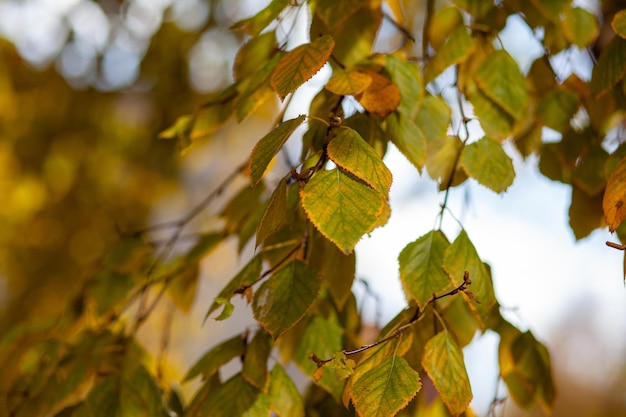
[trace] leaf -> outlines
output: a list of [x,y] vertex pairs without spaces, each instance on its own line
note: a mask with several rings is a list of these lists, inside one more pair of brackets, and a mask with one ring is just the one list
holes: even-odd
[[245,341],[240,334],[221,343],[215,346],[203,355],[192,367],[187,373],[183,380],[184,383],[202,374],[203,379],[207,379],[217,372],[219,368],[232,360],[232,359],[243,355],[245,351]]
[[270,59],[275,51],[277,51],[277,43],[275,31],[270,31],[253,38],[240,47],[235,58],[233,65],[233,73],[235,81],[240,81],[248,77],[254,76]]
[[538,120],[546,126],[559,132],[564,133],[571,128],[570,121],[579,107],[579,99],[577,94],[571,91],[562,89],[553,89],[540,100],[536,112],[536,116]]
[[200,238],[194,245],[188,253],[185,258],[186,262],[190,264],[194,264],[198,262],[203,258],[210,254],[218,245],[224,238],[222,233],[213,232],[209,233],[203,234]]
[[478,141],[464,147],[461,154],[460,163],[467,175],[475,179],[481,184],[494,191],[499,193],[505,191],[513,182],[515,176],[512,161],[497,142],[489,138],[483,138]]
[[603,198],[602,205],[603,210],[606,221],[609,227],[610,232],[614,232],[623,222],[626,218],[626,157],[623,157],[608,178]]
[[305,116],[302,115],[296,118],[291,119],[282,123],[275,129],[259,140],[253,149],[250,157],[247,169],[250,175],[251,181],[253,185],[257,185],[261,179],[272,159],[281,148],[287,140],[293,133],[305,120]]
[[513,132],[513,126],[515,121],[513,117],[497,104],[486,96],[473,82],[468,87],[467,96],[474,108],[474,111],[481,126],[487,136],[499,141],[504,141]]
[[174,124],[167,129],[161,132],[158,136],[159,139],[176,139],[179,152],[184,152],[191,144],[191,140],[190,136],[194,121],[194,118],[190,115],[185,115],[177,118]]
[[485,95],[496,103],[514,118],[518,118],[522,113],[528,99],[528,95],[525,80],[521,73],[517,64],[506,51],[498,50],[485,59],[474,75],[479,88]]
[[618,35],[626,40],[626,8],[617,12],[613,17],[611,22],[611,26],[617,35]]
[[451,110],[441,96],[435,96],[427,94],[424,98],[415,118],[414,121],[419,130],[424,133],[428,144],[435,140],[445,138],[449,126],[451,122]]
[[265,184],[261,182],[257,186],[253,187],[246,185],[231,199],[223,210],[221,215],[225,220],[224,232],[228,234],[238,234],[250,220],[254,211],[261,203],[261,199],[266,189]]
[[278,63],[270,79],[270,84],[278,94],[282,101],[289,93],[294,91],[304,83],[314,76],[325,64],[329,58],[334,47],[334,41],[332,37],[328,35],[324,35],[307,44],[300,45],[283,56]]
[[129,274],[121,274],[105,270],[97,274],[89,289],[89,293],[94,300],[96,305],[96,310],[98,314],[102,315],[123,301],[135,284],[133,276]]
[[300,260],[294,260],[277,271],[257,290],[254,296],[252,307],[255,319],[276,339],[301,319],[314,302],[320,289],[321,283],[316,271]]
[[379,192],[387,199],[392,181],[392,174],[371,146],[367,144],[363,138],[353,129],[346,127],[340,127],[335,130],[336,134],[331,140],[327,148],[328,156],[337,166],[350,173],[372,187]]
[[365,2],[365,0],[343,0],[339,2],[335,0],[318,0],[316,5],[315,12],[326,25],[331,29],[332,29],[341,24],[359,10]]
[[265,28],[280,15],[280,14],[289,4],[289,0],[272,0],[265,8],[252,17],[240,21],[234,24],[230,29],[240,29],[250,36],[255,37]]
[[419,374],[409,366],[404,358],[394,356],[386,359],[380,364],[363,375],[355,382],[352,388],[352,400],[359,416],[391,417],[396,415],[401,409],[405,407],[421,388]]
[[[572,183],[590,196],[595,196],[600,194],[604,191],[606,183],[605,174],[605,168],[609,155],[600,144],[591,146],[584,156],[577,158],[572,175]],[[595,135],[591,137],[596,138]]]
[[455,179],[450,185],[457,183],[456,178],[461,178],[457,175],[459,168],[454,166],[459,160],[464,145],[458,136],[448,136],[440,139],[434,140],[428,143],[428,148],[426,164],[426,168],[430,177],[439,182],[440,189],[445,189],[450,181],[450,177],[454,174]]
[[212,390],[204,392],[202,396],[196,396],[187,409],[183,417],[203,417],[207,416],[216,417],[236,417],[243,416],[246,412],[252,408],[260,392],[243,378],[241,374],[237,374],[223,384]]
[[573,7],[565,9],[562,22],[563,33],[568,41],[581,48],[587,47],[593,43],[599,34],[599,30],[597,21],[594,15],[586,10],[579,7]]
[[402,113],[406,116],[412,119],[414,118],[424,97],[424,90],[420,72],[417,65],[406,62],[397,56],[390,54],[386,56],[386,62],[385,67],[390,75],[392,81],[399,89],[401,96],[401,101],[398,107],[398,112]]
[[545,17],[554,22],[558,22],[561,14],[566,11],[566,9],[570,7],[571,0],[553,0],[549,1],[539,0],[531,0],[531,2]]
[[396,85],[392,83],[389,79],[382,75],[372,71],[365,72],[372,80],[368,87],[361,93],[355,96],[355,97],[366,111],[385,117],[398,108],[401,101],[400,91]]
[[325,86],[326,89],[331,92],[338,95],[356,95],[362,92],[371,84],[372,80],[371,76],[359,70],[355,69],[344,70],[340,68],[335,68],[333,74]]
[[593,231],[598,228],[605,226],[605,219],[602,207],[603,198],[602,194],[591,196],[576,186],[572,186],[572,193],[571,202],[569,210],[569,224],[577,240],[579,240],[587,236]]
[[287,177],[284,177],[278,184],[271,197],[259,224],[256,233],[256,247],[263,243],[267,237],[268,237],[279,229],[285,221],[286,217],[287,203],[287,194],[286,181]]
[[424,80],[427,85],[432,81],[447,68],[452,65],[462,62],[469,57],[475,47],[474,42],[467,29],[462,25],[453,30],[444,44],[440,47],[435,56],[428,63],[425,69],[424,76]]
[[466,299],[470,307],[478,311],[480,319],[483,321],[482,326],[483,328],[485,320],[490,311],[491,307],[496,304],[494,290],[489,271],[479,257],[465,230],[462,230],[453,243],[445,250],[443,266],[452,279],[454,284],[462,282],[462,278],[465,271],[469,271],[469,277],[472,283],[469,288],[475,295],[480,304],[477,304],[471,300]]
[[223,308],[220,314],[214,318],[217,321],[222,321],[227,319],[231,317],[234,311],[234,306],[229,298],[216,297],[214,301],[215,304],[223,306]]
[[186,314],[188,314],[195,300],[197,287],[199,276],[199,267],[197,263],[184,268],[171,282],[167,289],[169,296],[180,311]]
[[[298,342],[295,353],[295,361],[305,374],[312,377],[318,368],[316,364],[309,356],[313,353],[321,358],[329,358],[342,349],[342,344],[343,330],[334,317],[325,318],[321,316],[317,315],[310,320]],[[335,377],[334,372],[324,372],[321,379],[317,380],[316,384],[322,387],[339,402],[343,388],[343,382]]]
[[316,173],[300,192],[302,205],[308,217],[318,230],[345,253],[350,253],[363,235],[370,232],[377,226],[386,204],[385,198],[379,193],[362,182],[352,179],[338,169],[335,169]]
[[399,113],[393,113],[387,119],[387,132],[389,137],[392,142],[400,151],[416,168],[420,172],[426,161],[426,138],[424,134],[414,122],[405,116]]
[[269,380],[269,374],[267,368],[267,362],[272,346],[272,341],[268,334],[262,330],[258,330],[254,337],[246,347],[242,370],[241,374],[245,380],[263,392],[267,392],[267,384]]
[[422,364],[432,381],[451,414],[457,416],[467,409],[472,398],[473,397],[463,357],[463,353],[448,332],[444,330],[435,336],[426,344]]
[[252,286],[260,277],[262,266],[262,258],[261,254],[257,254],[240,270],[222,290],[218,295],[215,302],[213,302],[206,314],[204,320],[206,320],[210,314],[218,308],[222,303],[218,302],[218,300],[229,300],[244,287]]
[[428,40],[434,49],[437,50],[442,46],[452,31],[458,27],[463,25],[463,17],[458,7],[449,6],[441,8],[432,18],[427,29]]
[[277,362],[274,366],[270,374],[270,384],[269,393],[271,400],[272,410],[276,412],[279,417],[304,417],[304,407],[302,402],[302,398],[295,384],[281,366]]
[[623,79],[626,72],[626,39],[616,36],[608,44],[603,50],[596,64],[593,68],[590,86],[592,93],[597,96],[607,91],[615,86],[619,81]]
[[434,294],[438,294],[452,286],[452,282],[443,268],[443,258],[445,249],[450,245],[442,231],[432,231],[406,246],[399,255],[398,259],[400,267],[400,278],[405,289],[417,303],[421,310],[425,307]]

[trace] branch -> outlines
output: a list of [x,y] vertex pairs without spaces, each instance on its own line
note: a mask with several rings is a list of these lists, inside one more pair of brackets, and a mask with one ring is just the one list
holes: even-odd
[[622,251],[626,250],[626,244],[622,245],[613,242],[607,241],[606,244],[608,246]]

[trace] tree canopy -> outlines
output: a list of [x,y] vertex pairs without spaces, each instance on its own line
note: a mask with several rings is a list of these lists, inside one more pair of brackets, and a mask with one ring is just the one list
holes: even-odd
[[[570,225],[577,240],[607,226],[626,242],[626,147],[623,142],[626,104],[626,6],[616,1],[600,1],[587,10],[568,1],[271,0],[255,14],[230,22],[226,1],[202,3],[188,27],[175,19],[178,3],[149,6],[137,1],[79,2],[66,14],[71,26],[55,69],[32,69],[20,39],[0,43],[0,175],[0,246],[0,277],[6,281],[7,304],[0,319],[0,416],[354,416],[471,415],[472,391],[462,350],[478,334],[497,333],[499,374],[510,397],[519,407],[551,412],[556,394],[549,352],[531,331],[519,328],[502,315],[489,266],[448,203],[449,195],[471,180],[496,193],[505,193],[516,178],[510,152],[539,158],[539,169],[545,177],[571,186]],[[389,147],[396,147],[414,168],[414,176],[430,176],[442,192],[441,206],[432,230],[416,237],[397,254],[399,276],[407,306],[372,337],[366,330],[353,289],[358,241],[387,223],[392,213],[388,198],[394,177],[385,159]],[[166,364],[173,315],[186,315],[195,303],[206,309],[205,322],[231,320],[236,308],[249,308],[256,322],[238,335],[216,343],[177,379],[171,377]],[[202,143],[217,144],[220,154],[209,159],[210,189],[193,189],[188,209],[164,209],[161,201],[180,183],[178,158],[191,158]],[[211,300],[198,298],[202,261],[231,242],[243,266]],[[111,24],[108,46],[97,46],[83,72],[75,72],[82,37],[79,8],[104,15]],[[540,48],[526,67],[503,40],[503,33],[513,21],[526,27]],[[158,311],[166,312],[157,355],[148,353],[138,333]],[[106,63],[125,52],[120,36],[128,36],[138,58],[127,74]],[[229,41],[237,48],[231,59],[210,53]],[[238,125],[253,133],[253,144],[238,138]],[[457,225],[457,234],[443,233],[444,219]],[[310,103],[298,96],[307,88],[316,90]],[[223,369],[235,358],[239,366],[227,377]],[[292,364],[308,378],[305,384],[298,380]],[[613,249],[624,251],[626,246],[607,241]]]

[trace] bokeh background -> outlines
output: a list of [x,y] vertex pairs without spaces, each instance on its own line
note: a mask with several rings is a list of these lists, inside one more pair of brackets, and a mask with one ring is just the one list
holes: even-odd
[[[232,82],[231,65],[244,36],[229,30],[230,25],[263,9],[268,0],[0,0],[0,333],[16,324],[68,308],[105,252],[127,234],[151,224],[182,217],[246,159],[256,139],[269,129],[281,103],[270,102],[241,124],[230,122],[213,136],[196,141],[187,153],[180,155],[174,142],[156,139],[180,115],[191,113],[209,95]],[[535,156],[523,160],[512,147],[505,148],[514,161],[517,175],[513,187],[499,196],[471,181],[452,191],[449,203],[452,212],[461,220],[482,258],[491,264],[495,288],[507,318],[525,329],[531,329],[551,350],[558,395],[554,416],[626,416],[626,291],[624,287],[623,254],[604,245],[614,237],[600,229],[578,243],[568,225],[569,187],[549,181],[539,173]],[[419,175],[393,147],[385,159],[395,176],[390,196],[393,214],[389,224],[362,241],[357,248],[357,273],[361,280],[354,285],[365,319],[370,325],[384,324],[405,306],[397,271],[397,255],[404,246],[434,227],[442,197],[426,174]],[[140,338],[155,353],[163,348],[163,325],[172,323],[166,371],[177,380],[200,355],[219,341],[248,327],[253,320],[244,302],[236,304],[235,316],[227,322],[203,321],[208,304],[254,250],[248,247],[239,255],[234,241],[222,245],[203,261],[201,282],[194,308],[187,314],[168,315],[167,301],[142,330]],[[485,415],[493,399],[507,395],[502,386],[497,386],[497,336],[487,333],[465,348],[465,355],[476,398],[472,404],[479,415]],[[525,72],[542,49],[530,30],[520,19],[510,18],[500,38]],[[570,50],[555,57],[553,64],[563,79],[573,71],[586,81],[590,78],[589,56],[582,51]],[[295,45],[306,40],[306,14],[292,14],[281,21],[278,33]],[[301,113],[329,75],[325,69],[298,92],[288,113]],[[190,227],[191,232],[214,228],[220,208],[219,198]],[[387,50],[400,43],[399,34],[385,22],[375,48]],[[625,8],[620,2],[588,1],[574,2],[601,17],[608,7]],[[425,1],[404,1],[406,16],[419,24]],[[453,237],[459,226],[448,217],[443,230]],[[521,414],[512,403],[504,403],[505,416]],[[545,140],[559,140],[553,132],[545,131]],[[287,144],[296,153],[298,138]],[[471,126],[473,136],[481,134],[479,126]],[[241,180],[228,189],[233,192],[245,182]],[[182,387],[189,394],[194,387]]]

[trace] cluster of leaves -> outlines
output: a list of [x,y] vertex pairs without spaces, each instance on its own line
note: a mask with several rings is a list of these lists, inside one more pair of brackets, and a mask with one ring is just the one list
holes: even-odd
[[[161,137],[176,139],[182,151],[199,138],[210,136],[233,116],[242,121],[277,95],[284,102],[273,129],[259,140],[245,163],[186,217],[165,226],[175,230],[159,252],[146,242],[147,231],[119,244],[89,283],[84,300],[88,307],[42,324],[18,327],[0,341],[0,366],[11,376],[0,382],[11,415],[40,415],[52,410],[59,416],[143,415],[226,416],[301,416],[306,414],[374,416],[468,414],[472,394],[462,351],[478,331],[498,333],[500,376],[513,400],[522,407],[551,410],[555,395],[548,352],[534,336],[515,327],[500,314],[490,271],[463,228],[454,238],[445,235],[440,226],[409,243],[399,254],[399,274],[409,305],[384,327],[373,344],[362,341],[360,316],[351,288],[355,277],[355,246],[361,238],[389,221],[392,175],[383,160],[390,142],[421,172],[425,171],[446,193],[440,216],[443,220],[448,192],[471,178],[495,192],[504,192],[516,176],[510,158],[501,147],[509,139],[523,156],[539,154],[541,171],[549,178],[572,185],[571,228],[579,239],[607,222],[613,231],[624,221],[624,146],[614,146],[616,128],[626,105],[625,10],[615,14],[610,26],[616,34],[606,45],[598,45],[600,26],[595,15],[564,0],[551,2],[458,0],[437,10],[429,0],[422,27],[413,28],[405,2],[387,0],[388,16],[379,0],[307,1],[295,5],[286,0],[275,0],[256,15],[234,25],[249,37],[234,60],[234,83],[207,100],[194,114],[180,117]],[[253,241],[256,253],[207,308],[207,318],[222,308],[217,320],[228,320],[234,309],[231,299],[240,294],[248,300],[259,328],[215,345],[186,373],[185,382],[202,376],[202,385],[186,404],[134,340],[135,333],[166,293],[184,314],[195,300],[199,261],[227,238],[237,236],[240,251]],[[239,176],[250,180],[222,208],[223,229],[204,234],[187,254],[171,261],[168,256],[185,226]],[[538,32],[545,52],[524,75],[513,57],[498,42],[499,34],[513,15]],[[553,72],[552,57],[594,45],[601,51],[589,82],[573,74],[562,80]],[[283,120],[295,91],[327,65],[333,74],[312,101],[307,114]],[[278,39],[276,27],[294,10],[310,15],[310,40],[288,51]],[[265,175],[278,153],[303,127],[299,162],[273,177]],[[403,39],[398,50],[372,54],[383,20],[389,20]],[[293,361],[314,383],[303,398],[283,366]],[[453,72],[458,108],[444,99],[440,85]],[[241,371],[222,382],[219,370],[234,358],[241,358]],[[542,143],[545,127],[561,134],[560,142]],[[485,136],[470,139],[469,120],[477,120]],[[428,377],[437,393],[434,403],[421,386]],[[421,57],[417,58],[414,39],[422,37]],[[133,314],[125,314],[133,303],[139,304]],[[470,103],[474,115],[464,113]]]

